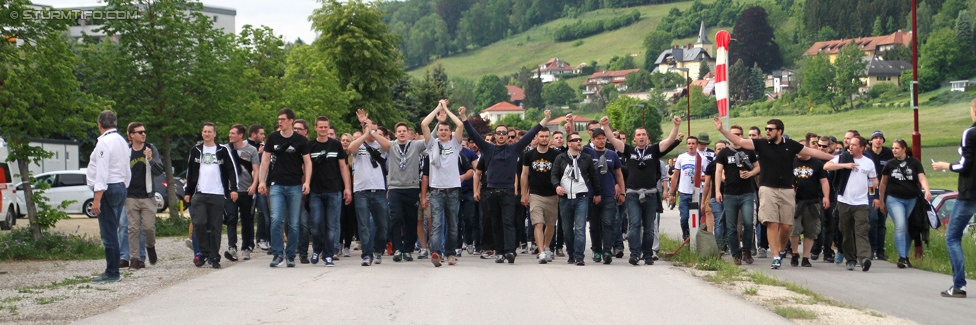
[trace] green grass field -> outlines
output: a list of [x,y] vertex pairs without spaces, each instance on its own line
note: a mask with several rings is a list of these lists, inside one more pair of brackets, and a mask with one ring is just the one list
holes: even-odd
[[[635,62],[641,66],[643,62],[643,37],[654,29],[671,8],[677,8],[683,11],[690,7],[692,2],[686,2],[641,6],[629,8],[603,9],[585,13],[574,19],[568,18],[561,18],[476,50],[440,59],[434,62],[442,64],[448,75],[475,79],[485,74],[503,75],[517,73],[522,66],[532,69],[553,57],[557,57],[573,65],[595,61],[599,64],[605,64],[612,56],[635,55]],[[621,13],[629,12],[635,9],[641,12],[641,19],[634,24],[620,29],[583,38],[580,46],[573,46],[576,41],[562,42],[554,42],[551,32],[559,27],[574,23],[578,20],[587,20],[609,18]],[[424,73],[424,67],[407,71],[412,77],[419,77]],[[697,37],[677,40],[673,44],[685,44],[694,41]],[[708,28],[710,39],[720,28]],[[714,0],[704,0],[706,4]]]

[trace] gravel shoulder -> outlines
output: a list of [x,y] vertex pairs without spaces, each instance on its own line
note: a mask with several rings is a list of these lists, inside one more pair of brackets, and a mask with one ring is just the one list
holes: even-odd
[[[93,284],[89,279],[105,270],[105,260],[5,262],[0,265],[0,323],[64,324],[109,311],[129,302],[190,279],[220,271],[209,268],[196,268],[192,263],[192,251],[187,248],[182,238],[168,237],[157,239],[157,253],[159,257],[158,263],[136,271],[122,269],[123,281],[107,284]],[[227,268],[243,262],[232,262],[224,260],[222,266]]]

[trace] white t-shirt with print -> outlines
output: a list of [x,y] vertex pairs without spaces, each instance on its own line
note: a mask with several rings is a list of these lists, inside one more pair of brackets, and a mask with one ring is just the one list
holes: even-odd
[[221,181],[220,167],[218,159],[216,155],[217,150],[217,146],[208,147],[204,145],[201,155],[200,164],[199,176],[197,188],[197,192],[207,194],[224,195],[224,190]]
[[380,151],[380,146],[379,142],[375,141],[371,144],[362,144],[353,156],[353,191],[372,190],[386,190],[385,176],[383,175],[382,168],[377,161],[377,167],[374,168],[371,161],[371,156],[364,146],[368,145]]
[[[864,155],[860,158],[855,158],[854,161],[857,165],[851,172],[843,195],[838,195],[837,201],[849,205],[870,205],[868,194],[869,194],[870,179],[878,177],[873,161]],[[836,164],[839,160],[839,155],[830,160]]]
[[695,177],[695,171],[697,154],[693,155],[686,152],[678,156],[675,163],[675,168],[680,172],[680,176],[678,186],[678,192],[685,194],[694,194],[694,187],[693,185]]

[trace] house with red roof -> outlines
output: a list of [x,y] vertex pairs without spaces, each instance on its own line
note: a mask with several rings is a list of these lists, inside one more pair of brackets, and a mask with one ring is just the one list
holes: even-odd
[[517,86],[511,85],[506,85],[507,90],[510,98],[509,102],[517,106],[522,107],[522,103],[525,98],[524,90]]
[[834,40],[815,42],[808,50],[804,52],[803,56],[812,56],[820,54],[827,54],[832,64],[842,48],[849,45],[853,42],[864,54],[864,56],[877,56],[884,57],[884,52],[893,49],[898,43],[909,47],[911,40],[911,32],[904,32],[900,30],[888,35]]
[[592,74],[583,84],[586,87],[583,93],[586,97],[584,101],[589,102],[599,96],[599,93],[602,88],[609,85],[616,88],[618,91],[623,92],[627,90],[626,79],[627,75],[638,71],[641,69],[625,69],[627,70],[607,71],[599,71]]
[[581,72],[582,68],[586,66],[586,64],[582,63],[574,67],[567,62],[563,61],[557,57],[555,57],[538,66],[538,68],[531,70],[533,78],[541,78],[543,83],[549,83],[555,81],[557,75],[566,74],[577,74]]
[[500,120],[507,115],[518,114],[520,118],[524,118],[525,110],[509,102],[502,101],[493,105],[492,106],[481,111],[480,115],[483,120],[495,122]]

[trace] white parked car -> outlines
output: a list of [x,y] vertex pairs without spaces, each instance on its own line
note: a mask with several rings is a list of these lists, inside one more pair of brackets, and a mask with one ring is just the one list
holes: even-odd
[[[46,190],[43,194],[49,199],[48,204],[53,207],[60,205],[64,201],[73,200],[74,202],[68,205],[64,212],[71,214],[79,214],[83,213],[90,218],[95,218],[98,216],[92,213],[92,206],[94,195],[93,191],[87,187],[86,178],[86,170],[81,170],[59,171],[55,172],[43,173],[35,176],[36,184],[43,182],[50,185],[50,189]],[[23,184],[20,183],[15,186],[18,207],[17,210],[21,217],[27,213],[23,188]]]
[[18,214],[16,209],[17,201],[9,169],[7,164],[0,162],[0,230],[9,230],[15,225]]

